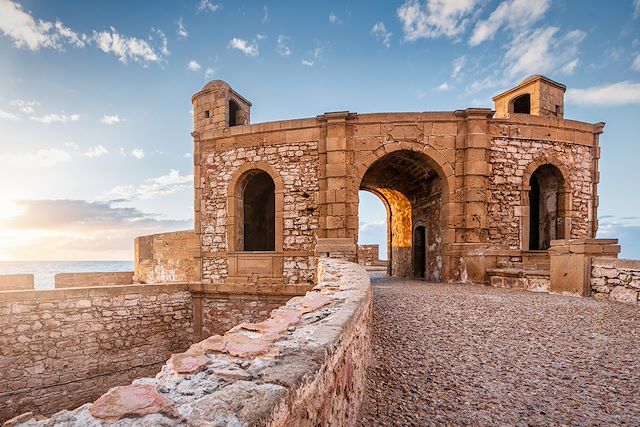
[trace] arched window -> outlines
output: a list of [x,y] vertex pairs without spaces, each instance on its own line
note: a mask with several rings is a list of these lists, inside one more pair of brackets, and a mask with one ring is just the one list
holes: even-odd
[[560,170],[553,165],[547,164],[539,167],[532,175],[530,179],[530,191],[529,195],[530,209],[529,240],[529,250],[545,250],[549,248],[551,240],[562,239],[566,238],[565,227],[565,180]]
[[229,104],[229,127],[232,127],[241,124],[238,115],[239,117],[240,108],[236,101],[230,99]]
[[518,97],[513,100],[513,113],[526,114],[531,114],[531,109],[530,94],[525,94]]
[[243,243],[239,249],[245,251],[275,251],[275,188],[274,181],[268,173],[260,170],[251,170],[246,173],[245,179],[241,180],[242,190],[241,202],[242,207],[238,213],[241,217],[238,225],[242,226],[238,241]]

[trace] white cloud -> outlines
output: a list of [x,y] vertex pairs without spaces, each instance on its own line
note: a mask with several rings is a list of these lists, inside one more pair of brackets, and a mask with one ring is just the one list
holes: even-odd
[[337,16],[334,12],[331,12],[329,15],[329,22],[333,24],[338,23],[339,23],[339,20]]
[[492,39],[496,32],[503,26],[515,31],[521,31],[542,18],[550,6],[549,0],[508,0],[501,3],[491,14],[488,19],[479,21],[476,24],[469,42],[470,46],[475,46],[487,40]]
[[70,148],[74,150],[78,150],[79,149],[79,145],[73,142],[65,142],[63,145],[68,148]]
[[192,155],[192,153],[188,152],[186,153],[184,153],[183,157],[186,158],[190,158],[194,157]]
[[160,40],[160,51],[162,55],[166,56],[170,55],[170,52],[168,48],[168,41],[165,33],[162,31],[158,29],[154,28],[152,28],[152,32],[156,34]]
[[150,199],[174,193],[182,189],[190,188],[193,181],[193,175],[189,175],[181,176],[178,170],[171,169],[168,174],[158,177],[147,179],[145,184],[136,186],[132,185],[116,186],[103,197],[111,200],[115,199],[121,201],[128,200]]
[[34,107],[39,104],[38,102],[34,101],[26,101],[19,99],[15,99],[10,102],[11,105],[16,107],[22,112],[26,114],[30,114],[34,113]]
[[640,54],[638,54],[632,63],[631,68],[636,71],[639,71],[640,73]]
[[205,79],[209,79],[215,75],[217,71],[217,68],[213,67],[213,68],[210,67],[205,70],[205,75],[204,73]]
[[310,52],[310,57],[301,61],[303,65],[310,66],[314,66],[316,62],[320,60],[323,51],[323,47],[317,47]]
[[53,113],[55,114],[50,114],[38,117],[39,116],[31,116],[30,119],[42,123],[46,124],[59,123],[76,122],[80,119],[80,115],[78,114],[64,115],[66,114],[57,114]]
[[119,115],[109,115],[105,114],[100,120],[100,124],[101,123],[108,125],[113,125],[121,122],[125,120],[121,118],[120,119]]
[[455,59],[454,60],[452,66],[452,73],[451,77],[455,79],[462,75],[462,70],[464,66],[466,63],[466,56],[462,56]]
[[218,10],[221,6],[222,5],[218,3],[214,3],[209,0],[201,0],[198,4],[196,9],[198,13],[203,12],[214,12]]
[[196,60],[192,60],[187,64],[187,68],[191,71],[195,71],[194,72],[201,70],[202,67],[201,66]]
[[313,66],[314,64],[314,62],[307,60],[304,59],[300,62],[304,65],[309,66]]
[[140,159],[144,158],[145,154],[143,149],[141,148],[135,148],[131,151],[131,155],[137,159]]
[[566,102],[578,105],[593,106],[609,106],[632,105],[640,105],[640,83],[625,81],[617,83],[592,87],[584,89],[568,89],[565,96]]
[[266,34],[258,33],[256,36],[257,40],[263,40],[267,38],[268,36]]
[[184,25],[182,16],[180,17],[178,21],[177,37],[180,41],[187,38],[189,34]]
[[269,21],[269,10],[267,6],[264,6],[263,9],[264,13],[263,14],[262,23],[268,23]]
[[423,38],[436,38],[442,36],[452,38],[457,36],[464,32],[469,17],[480,0],[426,0],[424,7],[419,0],[406,0],[404,4],[397,9],[397,15],[403,25],[404,41],[413,41]]
[[19,116],[15,114],[1,110],[0,111],[0,119],[9,120],[19,120]]
[[24,169],[47,168],[62,162],[65,162],[71,159],[71,155],[66,151],[60,149],[52,148],[50,149],[40,149],[32,153],[16,154],[12,154],[8,153],[4,154],[0,154],[0,164],[3,168],[14,169]]
[[533,74],[542,74],[555,72],[569,74],[573,72],[578,62],[579,46],[587,34],[579,30],[572,31],[561,37],[557,37],[558,27],[547,27],[531,31],[525,31],[517,34],[512,40],[509,48],[504,57],[505,75],[512,78]]
[[363,232],[364,231],[377,230],[381,229],[386,230],[387,226],[387,224],[386,220],[377,220],[375,221],[367,222],[361,221],[359,224],[359,231]]
[[101,145],[96,145],[98,146],[89,147],[87,151],[83,155],[92,158],[100,157],[106,154],[109,152],[105,147]]
[[434,89],[437,92],[445,92],[449,90],[450,90],[450,88],[449,84],[445,81]]
[[640,16],[640,0],[634,0],[633,4],[634,12],[634,17],[636,17]]
[[252,57],[257,57],[259,53],[257,42],[250,43],[246,40],[238,38],[232,38],[229,44],[229,48],[237,49],[246,55]]
[[386,29],[384,22],[378,22],[372,27],[371,33],[378,38],[382,40],[383,45],[388,48],[390,45],[392,33]]
[[110,31],[93,32],[93,40],[97,43],[97,47],[105,53],[112,53],[117,56],[120,62],[127,63],[129,59],[137,62],[141,61],[148,62],[160,62],[163,58],[151,47],[147,41],[133,37],[121,36],[114,27],[110,27]]
[[63,42],[79,47],[85,47],[86,34],[79,35],[58,21],[54,23],[42,20],[36,20],[27,12],[23,9],[22,5],[9,0],[2,0],[0,3],[0,30],[14,41],[14,45],[19,48],[25,47],[31,50],[37,51],[41,48],[50,48],[59,50],[63,50]]
[[291,55],[292,51],[291,46],[290,48],[291,41],[290,37],[282,34],[278,36],[277,41],[277,45],[276,52],[280,55],[284,57],[288,57]]

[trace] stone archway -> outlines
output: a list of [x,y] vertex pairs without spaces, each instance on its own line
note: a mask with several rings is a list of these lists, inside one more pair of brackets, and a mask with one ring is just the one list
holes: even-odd
[[[362,175],[359,189],[369,191],[381,198],[388,208],[388,231],[389,273],[394,276],[407,277],[418,277],[433,281],[441,281],[445,273],[444,257],[448,220],[446,213],[446,204],[448,200],[448,184],[439,167],[431,158],[424,153],[407,149],[401,149],[385,154],[373,162]],[[418,224],[424,228],[424,236],[425,264],[422,272],[416,272],[415,265],[414,229]]]

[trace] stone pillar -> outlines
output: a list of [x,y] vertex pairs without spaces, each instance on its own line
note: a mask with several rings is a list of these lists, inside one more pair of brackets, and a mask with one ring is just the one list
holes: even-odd
[[550,260],[550,285],[549,292],[554,293],[566,293],[586,296],[590,295],[591,262],[593,257],[606,258],[616,258],[620,250],[617,239],[565,239],[551,241],[551,246],[549,250]]
[[316,255],[342,258],[352,261],[356,260],[357,254],[353,228],[354,222],[357,233],[357,212],[352,212],[352,198],[350,192],[354,172],[353,170],[352,153],[348,146],[347,123],[348,111],[326,113],[318,118],[325,121],[325,131],[319,149],[320,166],[319,170],[320,192],[320,221],[317,240]]

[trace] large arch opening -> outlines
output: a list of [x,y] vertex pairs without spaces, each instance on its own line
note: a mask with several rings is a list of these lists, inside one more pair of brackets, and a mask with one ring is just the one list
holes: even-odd
[[512,101],[512,105],[511,112],[518,114],[531,114],[531,101],[530,94],[524,94],[517,97]]
[[383,156],[370,165],[363,177],[359,189],[368,191],[378,196],[386,206],[388,214],[387,223],[389,274],[394,276],[419,278],[431,281],[441,281],[443,276],[443,246],[445,222],[442,215],[444,190],[445,186],[441,177],[433,166],[434,162],[425,154],[410,150],[399,150]]
[[557,167],[550,164],[546,164],[537,168],[530,178],[529,207],[529,250],[544,250],[549,249],[551,240],[562,239],[566,238],[565,222],[566,212],[566,200],[565,181],[561,171]]

